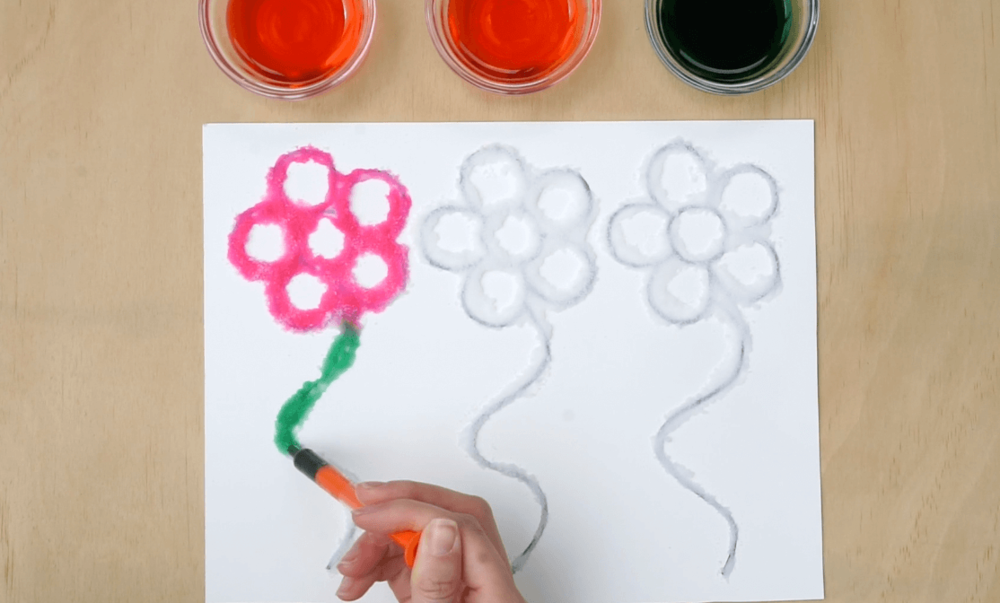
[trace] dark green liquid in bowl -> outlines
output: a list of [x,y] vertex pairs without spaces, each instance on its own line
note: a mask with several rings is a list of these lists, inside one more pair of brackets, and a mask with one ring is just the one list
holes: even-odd
[[709,80],[721,83],[736,83],[751,79],[765,72],[782,53],[791,25],[791,6],[784,0],[658,0],[656,30],[664,45],[677,61],[692,73]]

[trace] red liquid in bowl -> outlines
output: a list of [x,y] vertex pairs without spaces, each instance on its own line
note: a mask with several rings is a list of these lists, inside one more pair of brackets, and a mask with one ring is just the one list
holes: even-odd
[[512,81],[536,78],[566,62],[578,48],[586,21],[587,3],[583,0],[450,0],[448,7],[448,27],[456,53],[470,68],[486,77],[506,81]]
[[251,69],[273,83],[293,87],[314,83],[337,71],[345,65],[355,53],[361,40],[364,18],[362,0],[230,0],[227,9],[227,27],[230,39],[235,49]]

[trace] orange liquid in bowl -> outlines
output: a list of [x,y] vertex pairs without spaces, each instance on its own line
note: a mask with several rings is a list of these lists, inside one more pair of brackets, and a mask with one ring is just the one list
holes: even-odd
[[361,40],[364,21],[362,0],[230,0],[227,9],[227,29],[234,48],[250,69],[274,84],[292,88],[313,83],[335,73],[345,65],[355,53]]
[[504,81],[532,79],[551,71],[566,62],[576,51],[582,38],[587,12],[587,3],[583,0],[450,0],[448,7],[448,28],[456,54],[472,69],[489,78]]

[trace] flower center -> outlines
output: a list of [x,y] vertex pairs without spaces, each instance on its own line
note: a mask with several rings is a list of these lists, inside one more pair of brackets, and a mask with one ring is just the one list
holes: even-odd
[[502,225],[496,232],[495,237],[500,248],[516,261],[521,261],[534,255],[540,243],[540,236],[532,223],[523,217],[513,215],[506,218]]
[[715,258],[721,253],[725,236],[725,227],[720,215],[712,209],[701,207],[687,208],[674,218],[670,230],[671,243],[681,257],[690,262],[703,263]]
[[309,236],[308,241],[309,246],[315,256],[331,259],[336,258],[344,248],[345,240],[344,234],[334,226],[331,220],[327,219],[321,219],[313,233]]

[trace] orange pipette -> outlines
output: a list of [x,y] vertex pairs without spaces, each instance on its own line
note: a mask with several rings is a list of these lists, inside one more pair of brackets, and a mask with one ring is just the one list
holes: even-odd
[[[292,457],[296,468],[335,498],[350,508],[354,510],[363,506],[357,497],[354,485],[343,475],[310,449],[293,447],[287,450]],[[404,551],[404,560],[411,569],[414,565],[421,532],[412,531],[400,531],[390,536]]]

